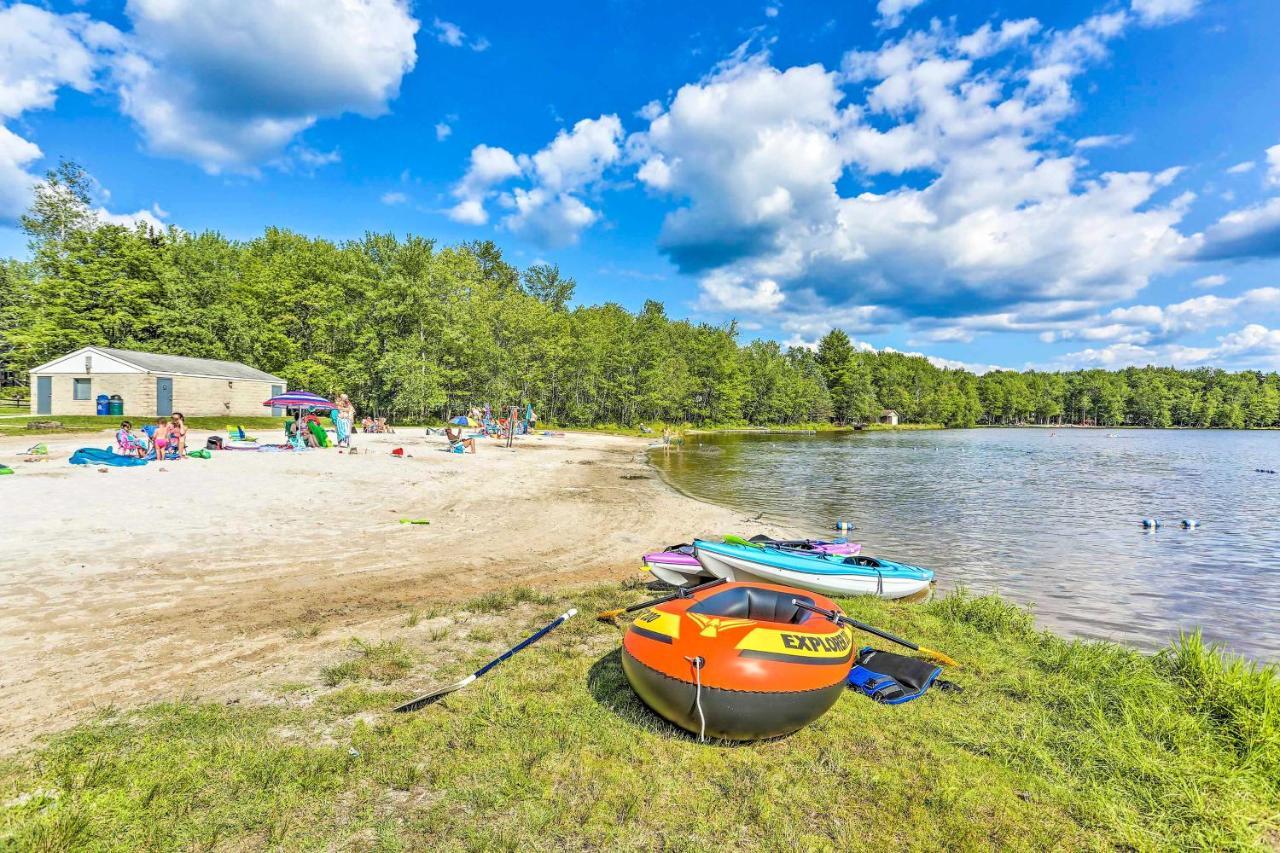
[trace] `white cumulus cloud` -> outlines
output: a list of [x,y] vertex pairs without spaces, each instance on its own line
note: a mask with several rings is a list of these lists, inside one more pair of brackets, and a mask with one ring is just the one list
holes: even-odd
[[[562,129],[547,146],[531,155],[514,156],[504,149],[481,145],[473,149],[470,168],[452,192],[460,200],[449,213],[455,221],[478,225],[486,224],[490,218],[485,204],[494,197],[507,212],[501,219],[501,226],[544,247],[558,247],[577,243],[580,233],[599,221],[602,215],[583,200],[582,194],[602,179],[606,170],[621,159],[622,124],[616,115],[603,115],[595,119],[583,119],[569,129]],[[518,176],[524,177],[525,185],[500,193],[494,189],[498,184]]]
[[210,172],[249,171],[277,156],[296,136],[322,118],[349,113],[372,117],[385,113],[402,80],[416,62],[415,34],[419,26],[405,0],[265,0],[249,4],[232,0],[129,0],[125,11],[133,26],[128,49],[113,62],[123,110],[137,123],[152,152],[195,161]]
[[452,220],[466,224],[481,225],[488,222],[488,215],[483,202],[493,194],[493,187],[521,173],[521,169],[513,155],[505,149],[481,144],[471,150],[469,167],[463,178],[453,189],[453,195],[460,201],[447,213]]
[[1169,23],[1189,18],[1197,11],[1200,0],[1132,0],[1131,7],[1142,23],[1146,25],[1157,25]]
[[877,23],[883,27],[892,28],[899,26],[903,21],[906,14],[916,7],[922,4],[926,0],[880,0],[877,4],[877,11],[880,17]]
[[[1077,109],[1071,83],[1090,63],[1106,57],[1106,42],[1122,33],[1128,18],[1119,13],[1091,18],[1075,28],[1048,32],[1002,70],[983,70],[967,54],[985,52],[995,33],[1011,29],[1010,47],[1039,30],[1030,24],[989,26],[977,41],[936,28],[889,42],[876,51],[848,53],[839,72],[815,65],[778,69],[762,53],[727,63],[706,79],[680,88],[665,109],[628,142],[641,163],[637,178],[680,203],[665,219],[659,244],[683,272],[701,275],[708,304],[733,284],[746,289],[765,279],[776,283],[788,306],[873,306],[881,316],[920,320],[1010,311],[1015,323],[1050,323],[1036,316],[1037,306],[1074,304],[1074,316],[1135,294],[1175,261],[1185,241],[1176,228],[1191,198],[1187,194],[1160,201],[1180,170],[1091,174],[1082,159],[1056,151],[1057,123]],[[840,192],[843,176],[896,175],[913,169],[927,178],[880,191]],[[861,86],[865,99],[849,102],[847,85]]]

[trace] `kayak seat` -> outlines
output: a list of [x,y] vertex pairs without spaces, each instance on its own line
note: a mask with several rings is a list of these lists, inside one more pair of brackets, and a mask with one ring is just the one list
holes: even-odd
[[788,624],[801,624],[816,615],[792,603],[793,599],[812,606],[816,602],[811,598],[796,592],[780,592],[776,590],[747,587],[737,587],[710,596],[690,607],[688,612],[716,616]]
[[873,568],[882,568],[881,564],[873,558],[860,555],[856,555],[847,558],[842,562],[847,565],[854,565]]

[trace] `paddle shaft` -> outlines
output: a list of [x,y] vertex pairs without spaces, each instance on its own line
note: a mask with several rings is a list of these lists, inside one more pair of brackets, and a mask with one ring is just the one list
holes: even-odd
[[687,589],[682,587],[675,592],[665,596],[633,605],[624,609],[623,613],[629,613],[677,599],[688,597],[694,593],[725,583],[726,579],[718,578],[713,580]]
[[439,689],[395,708],[397,712],[413,711],[421,707],[429,701],[467,686],[500,664],[545,636],[577,613],[576,608],[569,610],[542,628],[487,663],[465,679],[447,687]]
[[763,550],[767,548],[784,552],[824,558],[835,556],[843,559],[846,555],[833,555],[820,550],[814,546],[806,547],[784,543],[768,542],[755,542],[731,535],[727,535],[723,538],[725,543],[744,547],[748,547]]
[[719,578],[688,589],[681,587],[675,592],[662,597],[646,601],[627,607],[614,610],[603,611],[596,617],[600,619],[612,619],[624,614],[633,612],[681,598],[687,597],[696,592],[710,588],[725,583],[727,579]]
[[921,647],[912,642],[867,624],[855,620],[831,610],[821,608],[793,599],[792,603],[801,608],[823,616],[838,624],[846,625],[874,635],[919,652]]

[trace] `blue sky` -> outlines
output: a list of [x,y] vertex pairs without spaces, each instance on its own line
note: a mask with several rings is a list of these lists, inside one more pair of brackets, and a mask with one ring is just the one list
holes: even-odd
[[1112,0],[1105,2],[850,0],[840,3],[411,3],[400,0],[95,0],[33,4],[0,2],[0,254],[22,255],[25,241],[13,226],[36,175],[67,156],[94,175],[103,219],[151,221],[249,239],[271,224],[342,240],[370,230],[413,231],[448,242],[492,237],[518,266],[548,259],[576,278],[583,302],[664,300],[671,314],[715,322],[738,318],[745,336],[808,344],[837,324],[866,346],[924,353],[941,363],[1020,368],[1166,364],[1280,369],[1280,63],[1273,40],[1280,27],[1280,4],[1269,0]]

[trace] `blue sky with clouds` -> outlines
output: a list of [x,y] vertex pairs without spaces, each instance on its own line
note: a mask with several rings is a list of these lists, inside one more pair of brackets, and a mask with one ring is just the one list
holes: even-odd
[[13,226],[35,178],[62,157],[78,160],[97,180],[100,215],[251,238],[272,224],[343,240],[369,230],[414,231],[448,242],[491,237],[520,265],[549,259],[577,278],[582,302],[664,300],[672,314],[716,322],[736,317],[747,335],[808,344],[836,324],[867,346],[925,353],[942,364],[1067,367],[1166,364],[1280,369],[1280,56],[1280,4],[1270,0],[1111,0],[1104,2],[941,0],[846,0],[840,3],[657,2],[433,4],[400,0],[96,0],[32,4],[0,1],[0,254],[23,254],[25,241]]

